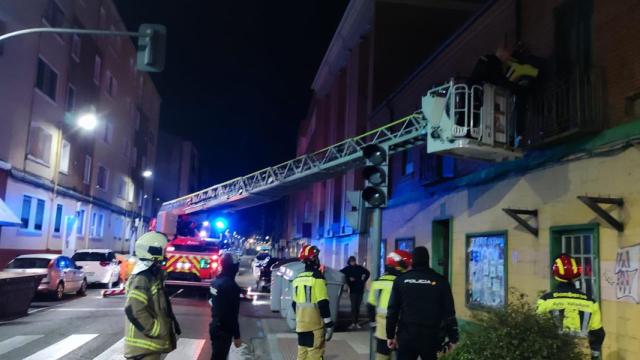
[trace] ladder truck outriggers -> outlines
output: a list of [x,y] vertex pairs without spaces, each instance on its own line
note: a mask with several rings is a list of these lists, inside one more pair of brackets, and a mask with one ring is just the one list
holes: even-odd
[[364,164],[362,149],[372,144],[383,146],[391,154],[426,142],[426,153],[445,154],[489,161],[500,161],[521,157],[521,152],[517,147],[518,137],[513,116],[513,97],[508,89],[488,83],[471,83],[451,78],[446,84],[430,89],[422,98],[421,109],[415,113],[376,129],[338,143],[316,152],[300,156],[292,160],[202,190],[164,203],[158,214],[158,230],[172,237],[176,232],[178,218],[187,218],[198,212],[209,210],[233,211],[272,201],[314,182],[330,178]]

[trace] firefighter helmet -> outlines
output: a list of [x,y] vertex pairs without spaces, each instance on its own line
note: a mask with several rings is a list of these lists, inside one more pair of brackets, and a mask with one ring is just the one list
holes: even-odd
[[299,256],[300,261],[305,262],[312,262],[317,260],[319,255],[320,251],[316,246],[310,245],[304,245],[301,250]]
[[565,282],[571,281],[581,276],[581,268],[577,264],[576,260],[568,254],[562,254],[554,260],[553,267],[553,274],[556,279],[560,281]]
[[395,250],[387,255],[385,262],[386,266],[402,272],[407,271],[411,267],[412,263],[412,254],[404,250]]
[[144,234],[139,238],[137,240],[135,246],[136,257],[142,260],[161,261],[164,259],[164,251],[168,241],[167,237],[163,234],[158,232],[152,231]]

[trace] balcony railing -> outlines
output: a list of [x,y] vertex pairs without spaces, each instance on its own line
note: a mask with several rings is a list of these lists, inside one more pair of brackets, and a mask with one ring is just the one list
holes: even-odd
[[535,92],[526,99],[526,107],[523,120],[519,125],[522,129],[523,140],[522,147],[532,147],[555,142],[573,135],[577,135],[601,130],[603,126],[603,86],[601,70],[592,68],[584,71],[579,71],[563,80],[550,81],[547,86],[542,86],[540,91]]

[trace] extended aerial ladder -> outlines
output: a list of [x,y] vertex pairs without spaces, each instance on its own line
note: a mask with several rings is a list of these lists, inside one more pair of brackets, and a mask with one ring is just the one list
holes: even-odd
[[237,210],[273,201],[314,182],[331,178],[348,170],[362,166],[364,162],[362,149],[369,144],[376,144],[388,149],[389,154],[427,142],[427,152],[497,161],[519,156],[519,151],[514,148],[516,134],[510,116],[511,96],[507,90],[490,84],[472,85],[452,79],[444,85],[431,89],[422,99],[422,110],[376,129],[338,143],[313,153],[300,156],[284,163],[224,182],[163,204],[158,215],[159,224],[172,221],[175,216],[211,209],[226,210]]

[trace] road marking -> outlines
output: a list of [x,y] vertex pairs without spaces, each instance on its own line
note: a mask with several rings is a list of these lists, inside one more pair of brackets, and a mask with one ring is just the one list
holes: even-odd
[[177,349],[172,352],[168,354],[165,360],[175,360],[194,359],[198,358],[206,340],[200,339],[189,339],[179,338],[177,344]]
[[64,356],[98,336],[98,334],[74,334],[22,360],[55,360]]
[[124,359],[124,338],[121,339],[95,358],[93,360],[120,360]]
[[45,310],[50,309],[50,307],[41,307],[43,308],[38,308],[31,310],[28,311],[28,314],[32,314],[37,312]]
[[54,309],[52,310],[59,311],[122,311],[125,309],[121,307],[113,307],[111,308],[60,308]]
[[44,336],[45,335],[27,335],[23,336],[15,336],[4,341],[0,342],[0,355],[4,354],[24,345],[31,342]]

